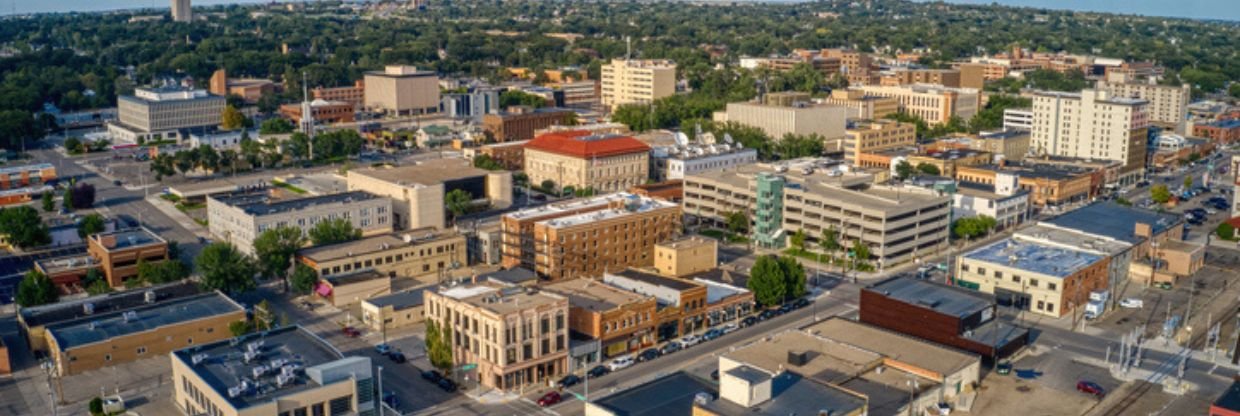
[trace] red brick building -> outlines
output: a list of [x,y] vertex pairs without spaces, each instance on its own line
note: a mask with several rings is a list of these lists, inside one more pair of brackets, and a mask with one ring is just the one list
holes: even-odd
[[1240,119],[1232,119],[1194,125],[1193,132],[1194,136],[1212,139],[1215,143],[1231,143],[1240,140]]

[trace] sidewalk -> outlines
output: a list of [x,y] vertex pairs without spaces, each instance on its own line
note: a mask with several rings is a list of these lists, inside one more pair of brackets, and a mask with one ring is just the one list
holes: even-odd
[[200,225],[192,219],[176,208],[169,202],[159,197],[159,193],[145,197],[145,200],[172,220],[176,222],[185,229],[202,238],[209,238],[210,236],[206,228]]

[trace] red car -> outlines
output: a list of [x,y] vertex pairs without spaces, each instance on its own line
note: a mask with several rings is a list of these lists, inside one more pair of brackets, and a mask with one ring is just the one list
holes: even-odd
[[1083,380],[1078,382],[1076,389],[1080,392],[1092,395],[1101,398],[1105,396],[1105,390],[1099,385],[1093,382]]
[[361,335],[361,332],[355,328],[350,326],[347,326],[342,329],[342,333],[346,336],[351,338],[355,338]]
[[562,399],[561,395],[558,392],[552,391],[547,393],[539,399],[538,398],[537,404],[541,407],[546,407],[554,405],[560,402]]

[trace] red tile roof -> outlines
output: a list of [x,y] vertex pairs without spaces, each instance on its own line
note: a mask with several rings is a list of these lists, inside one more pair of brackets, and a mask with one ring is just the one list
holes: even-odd
[[648,152],[651,148],[644,143],[632,137],[622,136],[594,137],[587,140],[581,140],[587,136],[591,136],[592,132],[578,130],[542,134],[526,144],[525,148],[538,150],[581,158],[606,157],[631,153]]

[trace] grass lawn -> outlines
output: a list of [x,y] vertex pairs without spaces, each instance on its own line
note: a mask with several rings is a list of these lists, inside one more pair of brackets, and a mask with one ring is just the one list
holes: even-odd
[[177,209],[183,212],[187,212],[187,211],[206,208],[206,203],[201,202],[193,203],[181,202],[176,205]]
[[181,198],[178,196],[174,194],[169,194],[165,193],[167,194],[162,194],[161,193],[160,198],[174,203],[180,202]]
[[204,218],[194,218],[194,221],[199,224],[205,227],[208,226],[208,220]]
[[273,185],[277,187],[282,188],[294,193],[299,194],[305,194],[308,192],[305,190],[290,184],[280,181],[273,181]]

